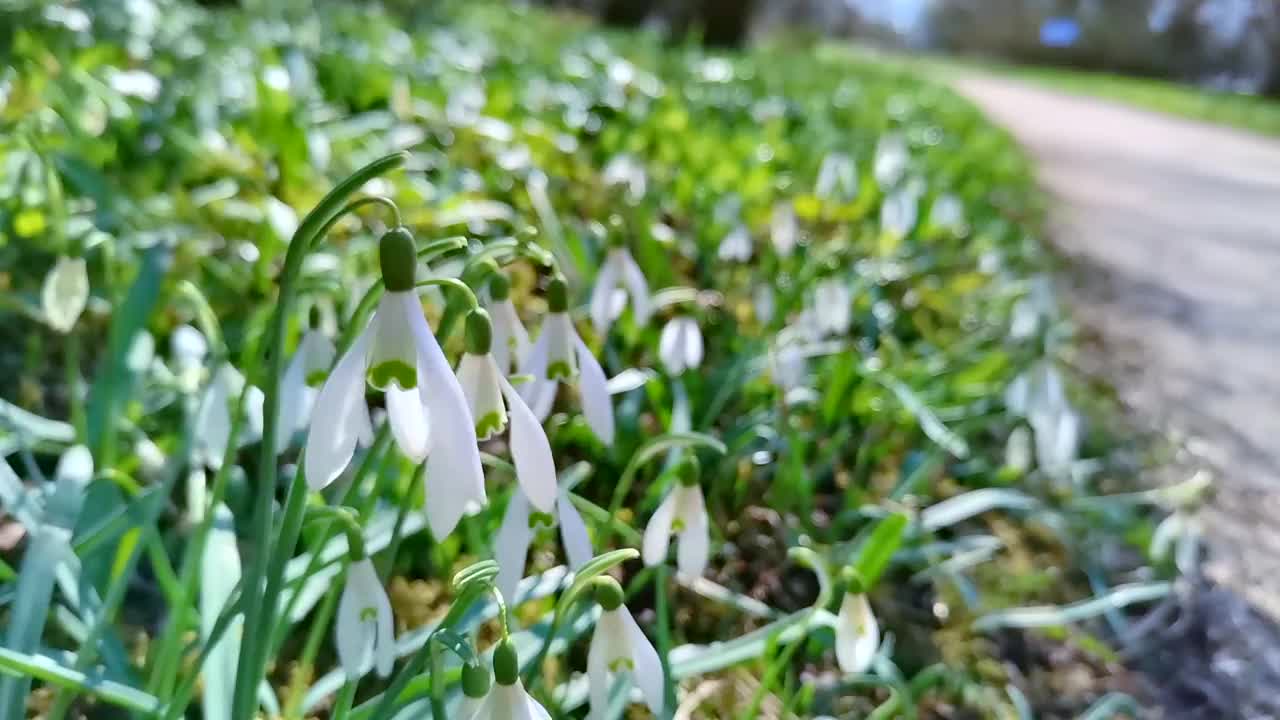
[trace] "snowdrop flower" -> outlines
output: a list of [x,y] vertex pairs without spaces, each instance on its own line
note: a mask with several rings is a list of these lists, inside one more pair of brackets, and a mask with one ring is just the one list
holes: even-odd
[[1019,425],[1010,433],[1006,445],[1004,466],[1020,475],[1026,472],[1030,469],[1032,458],[1032,439],[1029,429],[1024,425]]
[[1055,480],[1065,480],[1069,478],[1071,467],[1078,458],[1081,428],[1079,415],[1069,407],[1064,406],[1033,412],[1027,417],[1034,435],[1037,466]]
[[844,673],[863,673],[869,668],[879,647],[880,639],[879,625],[873,613],[867,597],[859,581],[854,577],[850,582],[837,616],[836,633],[836,654],[839,667]]
[[758,321],[762,324],[768,324],[772,320],[776,310],[775,295],[772,287],[767,284],[759,284],[753,289],[752,298],[753,310]]
[[505,430],[510,420],[510,447],[518,482],[535,506],[544,512],[550,512],[555,502],[557,487],[556,471],[550,445],[542,426],[516,390],[504,376],[491,352],[493,344],[492,324],[486,311],[478,309],[471,312],[466,319],[466,350],[457,367],[457,377],[475,423],[475,433],[479,440],[486,440]]
[[1020,341],[1034,338],[1042,327],[1046,327],[1052,323],[1056,309],[1054,303],[1052,285],[1048,278],[1038,277],[1031,279],[1029,292],[1015,303],[1012,312],[1009,335],[1012,340]]
[[601,334],[605,334],[618,312],[614,309],[613,297],[615,290],[625,285],[626,294],[632,304],[636,322],[641,325],[646,324],[652,313],[652,302],[647,282],[640,268],[628,250],[622,247],[614,247],[608,250],[604,264],[599,273],[591,296],[589,309],[591,318],[596,331]]
[[521,365],[521,374],[530,375],[534,378],[521,389],[521,394],[540,421],[545,419],[550,413],[559,382],[578,376],[584,414],[591,429],[606,446],[613,444],[615,429],[613,411],[605,374],[601,366],[577,333],[568,314],[568,296],[566,282],[562,276],[557,276],[550,282],[547,293],[548,311],[541,333]]
[[910,158],[905,139],[898,133],[890,133],[880,137],[877,143],[873,164],[873,175],[877,184],[882,190],[894,185],[901,179],[905,172]]
[[170,347],[172,358],[173,372],[178,383],[185,391],[192,392],[198,385],[204,362],[208,352],[208,341],[200,331],[188,324],[176,327],[170,337]]
[[717,250],[717,257],[721,260],[728,262],[745,262],[751,259],[753,248],[752,240],[749,231],[745,225],[739,224],[722,239]]
[[785,391],[792,390],[804,384],[807,371],[806,357],[802,348],[794,341],[780,343],[773,348],[769,355],[771,373],[774,384]]
[[386,393],[387,418],[400,451],[417,463],[426,458],[426,510],[431,531],[438,539],[447,536],[472,504],[485,504],[485,489],[473,419],[464,392],[425,319],[415,291],[416,256],[413,238],[404,227],[387,232],[380,241],[380,259],[386,292],[369,324],[335,366],[316,398],[304,456],[305,475],[312,489],[325,488],[348,467],[358,442],[368,444],[372,439],[371,421],[364,398],[366,382]]
[[664,327],[660,336],[659,357],[668,371],[674,375],[679,375],[687,369],[697,369],[702,362],[704,353],[703,339],[697,323],[692,317],[679,316],[671,319]]
[[823,334],[832,335],[845,335],[852,325],[852,293],[847,284],[835,279],[827,279],[817,284],[814,291],[815,313],[818,327]]
[[[505,639],[494,649],[493,662],[495,683],[484,694],[474,698],[468,705],[474,703],[476,710],[469,712],[465,706],[459,717],[463,720],[551,720],[551,716],[544,707],[531,697],[524,688],[519,678],[519,659],[513,644]],[[468,679],[469,667],[464,667],[463,674],[464,694],[469,699],[482,687],[479,673],[475,673]],[[489,677],[485,671],[483,683],[487,686]]]
[[623,591],[615,580],[605,577],[596,584],[595,598],[602,608],[589,648],[587,666],[591,720],[600,720],[605,717],[612,685],[611,675],[630,671],[633,682],[640,690],[646,704],[656,717],[661,717],[664,703],[663,690],[663,673],[658,654],[623,603]]
[[63,452],[56,465],[54,475],[54,491],[48,501],[46,508],[46,517],[64,528],[74,528],[82,508],[85,494],[94,474],[94,461],[91,453],[85,445],[73,445]]
[[594,553],[584,521],[569,497],[569,491],[566,487],[558,493],[554,507],[555,514],[536,512],[521,488],[517,487],[513,492],[494,542],[494,558],[500,568],[494,584],[509,603],[514,603],[518,583],[523,578],[529,547],[538,526],[549,527],[558,522],[561,537],[570,569],[576,570],[592,559]]
[[605,185],[626,187],[628,200],[633,204],[639,201],[645,195],[647,184],[647,179],[645,171],[641,163],[632,156],[627,154],[621,154],[613,157],[606,165],[603,170],[602,179]]
[[285,372],[280,385],[279,423],[280,431],[277,436],[276,447],[277,454],[283,453],[291,443],[294,434],[303,430],[308,426],[318,387],[332,365],[336,350],[331,340],[318,330],[309,328],[304,334]]
[[880,222],[883,229],[895,237],[905,237],[915,227],[917,220],[917,205],[918,199],[915,193],[905,189],[898,189],[886,196],[881,207]]
[[491,352],[500,371],[507,376],[516,369],[520,359],[526,356],[531,345],[529,334],[522,323],[509,295],[510,291],[510,280],[502,272],[494,272],[489,282],[489,292],[490,300],[486,307],[492,320],[493,342]]
[[701,488],[698,481],[699,474],[696,460],[690,458],[677,469],[678,482],[667,495],[654,513],[644,531],[642,547],[643,560],[647,566],[657,566],[665,561],[672,534],[678,534],[677,566],[680,573],[689,577],[701,577],[706,570],[709,556],[709,521]]
[[394,628],[391,604],[371,561],[366,557],[351,563],[338,607],[336,626],[336,646],[339,660],[349,680],[356,681],[373,665],[380,677],[389,677],[395,658]]
[[69,258],[64,256],[59,259],[44,279],[41,297],[44,316],[49,325],[57,331],[64,334],[70,332],[86,306],[89,295],[89,282],[87,274],[86,261],[82,258]]
[[820,167],[815,186],[815,194],[820,198],[844,201],[856,199],[858,191],[855,166],[849,156],[842,153],[834,152],[825,156]]
[[948,193],[936,198],[930,210],[929,220],[932,225],[956,235],[962,235],[966,226],[963,202],[956,195]]
[[794,209],[790,203],[780,202],[773,207],[771,218],[771,241],[778,254],[783,256],[791,254],[798,243],[799,237],[799,228]]
[[[216,471],[220,468],[228,448],[232,421],[232,410],[245,386],[245,378],[231,363],[223,363],[214,373],[200,401],[194,421],[194,442],[193,455],[196,462]],[[260,437],[263,430],[263,407],[264,399],[261,389],[251,387],[246,398],[245,410],[248,414],[248,431],[241,435],[241,442],[250,442]]]

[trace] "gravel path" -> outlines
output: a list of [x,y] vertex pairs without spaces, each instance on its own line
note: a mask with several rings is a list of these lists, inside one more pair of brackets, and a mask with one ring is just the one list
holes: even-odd
[[1099,335],[1109,356],[1105,363],[1121,396],[1143,419],[1185,437],[1188,448],[1214,469],[1215,493],[1202,515],[1210,550],[1204,573],[1213,587],[1190,593],[1182,610],[1189,624],[1171,630],[1193,635],[1172,655],[1182,666],[1166,684],[1177,687],[1171,717],[1280,718],[1280,635],[1273,624],[1280,619],[1280,141],[1034,87],[1014,81],[976,75],[955,78],[951,83],[1015,136],[1037,160],[1040,181],[1054,200],[1050,221],[1050,238],[1073,265],[1070,294],[1076,321]]

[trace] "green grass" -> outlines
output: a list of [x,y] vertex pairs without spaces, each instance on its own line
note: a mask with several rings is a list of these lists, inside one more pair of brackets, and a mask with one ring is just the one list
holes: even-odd
[[[421,299],[451,365],[461,358],[467,292],[487,296],[493,259],[510,278],[513,303],[536,337],[548,321],[548,284],[566,276],[571,320],[618,389],[611,400],[617,438],[605,447],[585,420],[579,392],[564,389],[544,424],[561,482],[593,539],[645,631],[670,653],[662,691],[681,700],[713,678],[730,692],[706,699],[695,717],[741,717],[791,712],[849,717],[955,713],[1006,718],[1025,702],[1076,714],[1102,697],[1110,670],[1101,662],[1047,669],[1039,660],[1066,643],[1077,657],[1098,658],[1130,622],[1124,608],[1165,594],[1174,569],[1145,555],[1157,495],[1123,495],[1132,480],[1109,460],[1117,438],[1097,425],[1076,437],[1064,431],[1093,400],[1058,366],[1067,327],[1041,289],[1047,266],[1030,166],[1010,138],[942,85],[896,65],[808,49],[775,47],[724,55],[642,34],[605,33],[579,17],[479,3],[416,7],[290,2],[212,9],[184,0],[158,0],[154,25],[49,12],[44,2],[10,4],[0,20],[14,57],[0,113],[0,378],[0,505],[45,544],[0,552],[0,716],[25,703],[55,720],[80,712],[225,720],[258,695],[272,717],[337,716],[385,719],[402,699],[415,717],[458,695],[457,662],[487,652],[502,633],[489,559],[515,484],[507,445],[484,443],[489,502],[445,538],[431,535],[422,508],[441,499],[440,481],[403,454],[386,426],[355,457],[347,479],[309,495],[297,472],[307,433],[294,433],[278,458],[252,418],[252,390],[218,385],[230,365],[267,391],[309,325],[349,348],[382,290],[377,243],[394,216],[386,203],[362,205],[312,242],[312,235],[349,195],[391,200],[432,270],[457,270],[461,280]],[[560,590],[560,539],[539,532],[526,573],[541,581],[508,617],[522,659],[527,687],[559,717],[583,717],[585,655],[595,606]],[[359,534],[395,605],[403,651],[393,678],[346,681],[332,642],[348,539]],[[642,565],[632,551],[685,456],[698,456],[712,535],[710,567],[699,584]],[[594,329],[586,308],[610,247],[626,247],[655,292],[656,316],[646,322],[627,311],[605,332]],[[832,625],[843,592],[865,588],[884,632],[880,656],[865,674],[839,671]],[[68,335],[49,326],[42,288],[60,256],[85,258],[91,298]],[[674,373],[662,361],[663,327],[674,318],[695,320],[706,346],[700,368]],[[89,482],[56,477],[59,458],[74,444],[90,446],[96,470]],[[83,581],[72,601],[43,557],[60,553]],[[721,242],[736,231],[751,240],[749,261],[723,259]],[[1033,652],[1012,656],[996,630],[1013,627]],[[1073,694],[1063,697],[1051,671],[1071,671]],[[198,330],[208,352],[183,352]],[[1015,334],[1014,316],[1035,320]]]

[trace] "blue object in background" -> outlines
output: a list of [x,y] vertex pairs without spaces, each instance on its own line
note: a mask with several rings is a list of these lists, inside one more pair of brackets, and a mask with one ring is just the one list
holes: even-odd
[[1040,29],[1040,43],[1046,47],[1063,48],[1074,46],[1080,37],[1081,31],[1080,25],[1074,18],[1064,17],[1046,19]]

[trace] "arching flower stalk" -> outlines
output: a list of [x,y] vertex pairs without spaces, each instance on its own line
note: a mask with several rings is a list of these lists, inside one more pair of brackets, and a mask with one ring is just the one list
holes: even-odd
[[545,419],[550,413],[559,383],[578,377],[583,412],[591,429],[606,446],[612,444],[615,432],[613,410],[606,377],[600,364],[578,334],[568,314],[568,292],[564,277],[557,275],[549,284],[547,293],[548,311],[540,335],[521,365],[521,373],[532,376],[533,380],[521,388],[521,394],[540,421]]
[[662,717],[664,702],[664,683],[662,666],[658,654],[623,603],[624,595],[621,586],[611,578],[603,577],[597,580],[595,598],[602,611],[595,628],[588,652],[588,678],[591,720],[600,720],[606,716],[612,684],[612,676],[625,672],[630,673],[632,680],[640,690],[646,704],[656,717]]
[[386,290],[372,318],[334,368],[317,397],[303,461],[308,482],[313,489],[324,488],[347,469],[357,444],[372,442],[371,422],[364,398],[366,382],[386,394],[387,417],[396,443],[404,454],[417,463],[426,458],[426,511],[432,532],[438,538],[448,536],[469,506],[484,504],[486,498],[474,423],[465,395],[424,316],[415,289],[416,256],[413,238],[403,226],[385,233],[380,242],[380,260]]
[[676,483],[654,513],[644,531],[642,553],[644,564],[652,567],[665,562],[672,534],[678,535],[677,566],[680,573],[691,578],[701,577],[706,569],[709,557],[709,519],[706,511],[704,498],[699,482],[699,469],[696,459],[689,457],[676,470]]
[[483,442],[510,427],[510,447],[517,478],[523,491],[541,512],[550,512],[555,504],[557,478],[551,447],[541,424],[500,369],[491,352],[493,345],[493,329],[488,312],[476,308],[466,318],[466,350],[457,367],[457,376],[475,424],[476,437]]
[[659,358],[671,374],[678,375],[687,370],[696,369],[701,365],[704,355],[703,338],[696,320],[688,316],[678,316],[673,318],[663,327],[659,344]]
[[614,293],[623,288],[633,308],[636,324],[645,325],[652,314],[653,306],[648,285],[641,269],[627,249],[619,245],[611,248],[607,252],[605,261],[598,275],[590,300],[589,310],[593,325],[598,334],[604,335],[621,309],[615,310]]
[[569,568],[576,571],[593,558],[594,553],[584,520],[569,498],[569,488],[560,489],[552,513],[536,512],[519,485],[513,492],[494,542],[494,558],[500,568],[494,584],[510,604],[514,603],[517,586],[524,575],[529,547],[538,528],[558,525]]
[[[495,649],[493,654],[494,682],[481,696],[472,696],[481,689],[481,675],[465,666],[463,674],[465,697],[480,701],[466,703],[475,706],[475,711],[469,714],[465,712],[458,714],[462,720],[550,720],[551,716],[545,708],[528,694],[519,678],[519,659],[514,646],[509,639],[504,638]],[[489,676],[485,670],[483,682],[487,685]]]

